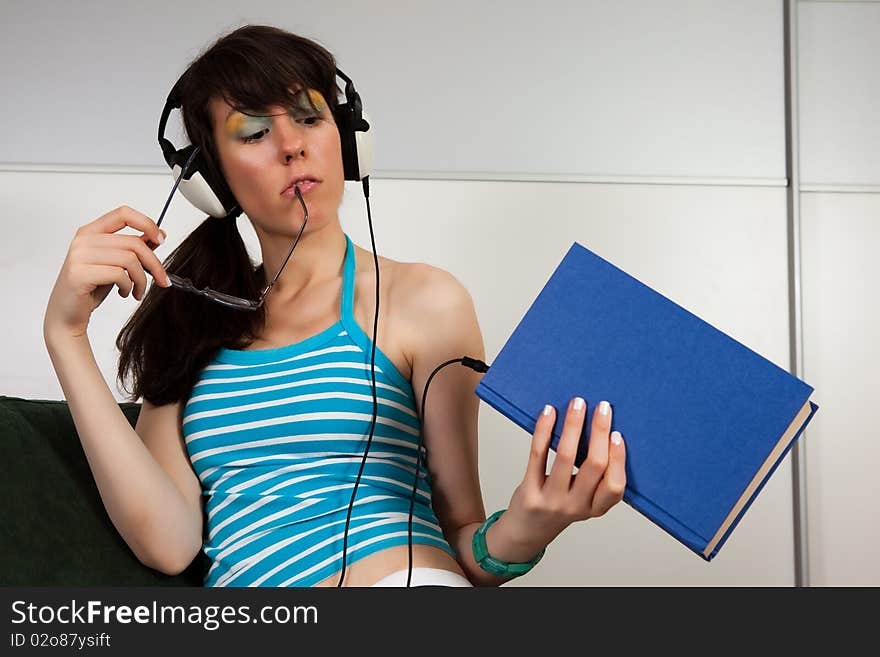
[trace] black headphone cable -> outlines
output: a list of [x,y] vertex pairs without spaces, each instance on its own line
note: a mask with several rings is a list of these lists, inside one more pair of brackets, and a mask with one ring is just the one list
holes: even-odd
[[[377,400],[375,374],[375,357],[379,304],[379,271],[369,198],[369,177],[364,177],[362,183],[367,209],[376,278],[376,290],[373,335],[371,353],[371,378],[373,407],[370,432],[348,508],[344,533],[342,565],[337,587],[342,587],[346,568],[347,544],[349,525],[356,493],[364,468],[374,433],[377,416]],[[419,418],[420,422],[420,432],[416,455],[416,469],[410,503],[408,527],[408,544],[409,564],[407,582],[407,587],[411,587],[412,567],[412,528],[415,496],[417,491],[423,444],[424,409],[429,386],[433,378],[443,367],[455,363],[459,363],[476,371],[485,373],[490,367],[483,361],[465,356],[460,358],[452,359],[437,366],[426,381],[421,401]],[[425,462],[427,470],[427,453],[425,453]]]
[[[490,368],[487,364],[480,360],[465,356],[447,361],[437,366],[428,378],[425,385],[420,406],[420,432],[417,453],[416,470],[410,502],[408,534],[409,538],[409,561],[407,581],[406,587],[411,587],[413,562],[412,553],[412,530],[414,503],[420,471],[420,466],[424,433],[424,409],[429,386],[433,378],[442,368],[454,363],[459,363],[478,372],[485,373]],[[424,459],[427,471],[427,449]]]
[[376,291],[372,346],[371,351],[371,372],[373,405],[372,418],[369,436],[348,508],[345,526],[343,545],[342,566],[337,587],[341,587],[345,576],[347,543],[350,520],[357,489],[362,475],[374,432],[377,415],[377,401],[375,377],[375,359],[376,341],[379,307],[379,269],[372,223],[369,199],[369,176],[362,178],[363,190],[366,202],[372,249],[373,253],[376,278],[375,293]]

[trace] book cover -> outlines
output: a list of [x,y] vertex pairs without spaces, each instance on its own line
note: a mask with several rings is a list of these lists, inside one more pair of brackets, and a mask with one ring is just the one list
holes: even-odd
[[532,435],[540,411],[547,402],[558,410],[550,448],[557,448],[569,400],[577,395],[586,399],[588,410],[575,464],[580,465],[586,457],[593,409],[603,399],[612,405],[612,429],[622,433],[627,449],[625,502],[707,561],[713,559],[819,408],[810,398],[814,388],[575,241],[519,323],[474,391],[479,397]]

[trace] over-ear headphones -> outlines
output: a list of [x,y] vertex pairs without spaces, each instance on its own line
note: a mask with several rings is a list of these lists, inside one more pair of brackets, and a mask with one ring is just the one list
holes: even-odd
[[[179,150],[165,137],[165,129],[170,112],[181,107],[182,103],[180,96],[181,77],[171,89],[159,120],[158,140],[167,164],[171,167],[175,181],[196,149],[195,157],[179,183],[179,188],[184,197],[198,209],[215,218],[237,217],[242,211],[221,173],[209,164],[202,150],[192,143]],[[358,94],[351,79],[337,68],[335,73],[345,82],[344,93],[346,102],[338,105],[333,115],[339,131],[345,180],[362,181],[371,173],[374,161],[374,135]]]

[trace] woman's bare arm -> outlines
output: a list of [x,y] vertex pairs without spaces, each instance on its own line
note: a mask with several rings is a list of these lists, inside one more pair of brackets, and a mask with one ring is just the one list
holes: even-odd
[[[486,517],[479,478],[477,441],[479,400],[473,392],[482,375],[459,364],[451,364],[439,371],[432,380],[428,392],[423,430],[433,488],[433,508],[463,570],[474,585],[493,586],[507,581],[481,569],[474,561],[471,544],[473,534]],[[483,341],[471,297],[463,285],[447,271],[419,263],[407,281],[407,289],[395,291],[410,325],[407,334],[412,336],[407,348],[413,363],[412,383],[417,403],[421,407],[425,383],[436,367],[445,361],[464,356],[485,359]],[[498,545],[492,527],[487,536],[489,546],[498,557],[511,549],[506,545]]]
[[[196,475],[184,465],[188,463],[175,408],[158,410],[145,403],[137,424],[141,434],[131,427],[98,368],[87,334],[90,317],[115,285],[123,298],[131,294],[140,301],[146,293],[148,269],[157,283],[169,287],[166,271],[152,249],[165,240],[162,232],[152,219],[128,206],[122,206],[77,229],[51,293],[44,316],[43,329],[45,344],[67,401],[86,456],[105,507],[115,527],[143,564],[172,575],[185,569],[201,546],[202,525]],[[125,226],[144,232],[141,236],[118,234]]]
[[[587,459],[575,476],[573,472],[575,453],[587,414],[585,406],[570,404],[565,414],[557,454],[549,475],[545,474],[556,412],[551,408],[537,420],[524,477],[514,491],[503,515],[486,531],[486,544],[490,555],[513,564],[531,560],[571,523],[601,516],[622,499],[626,483],[624,442],[610,440],[611,415],[594,410]],[[429,389],[423,431],[434,488],[434,508],[460,564],[475,585],[498,585],[508,580],[484,571],[475,561],[471,543],[474,534],[486,516],[481,493],[477,460],[478,397],[473,393],[481,375],[460,365],[451,365],[438,372]],[[464,287],[449,272],[425,266],[418,287],[410,290],[410,306],[405,314],[416,322],[407,333],[414,337],[409,347],[413,367],[412,382],[419,405],[426,380],[440,363],[463,356],[484,359],[483,343],[472,300]]]
[[[145,401],[138,422],[157,454],[164,454],[166,463],[160,464],[128,421],[101,374],[86,336],[62,337],[45,335],[46,346],[67,401],[83,448],[105,508],[114,525],[139,560],[144,564],[165,574],[177,574],[189,565],[201,547],[203,526],[198,480],[190,469],[188,477],[179,459],[168,458],[174,452],[163,446],[173,440],[176,433],[168,419],[177,420],[177,406],[152,408]],[[174,469],[176,481],[165,468]],[[164,422],[154,415],[164,413]]]

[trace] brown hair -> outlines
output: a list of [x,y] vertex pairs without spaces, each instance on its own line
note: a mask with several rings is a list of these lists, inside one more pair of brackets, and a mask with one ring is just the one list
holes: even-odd
[[[207,166],[223,171],[214,141],[210,99],[220,98],[239,111],[259,112],[276,105],[293,106],[299,89],[310,88],[320,91],[334,114],[338,106],[335,59],[331,53],[313,41],[272,26],[245,25],[221,37],[190,63],[180,78],[181,111],[188,140],[202,148]],[[187,399],[200,372],[220,347],[240,349],[251,344],[265,325],[265,305],[253,312],[231,309],[192,293],[153,285],[116,337],[116,346],[119,350],[118,381],[134,402],[141,397],[158,406]],[[162,262],[168,272],[189,278],[199,288],[207,287],[244,298],[257,299],[266,282],[262,264],[254,267],[233,218],[208,217]],[[125,386],[129,375],[133,385]]]

